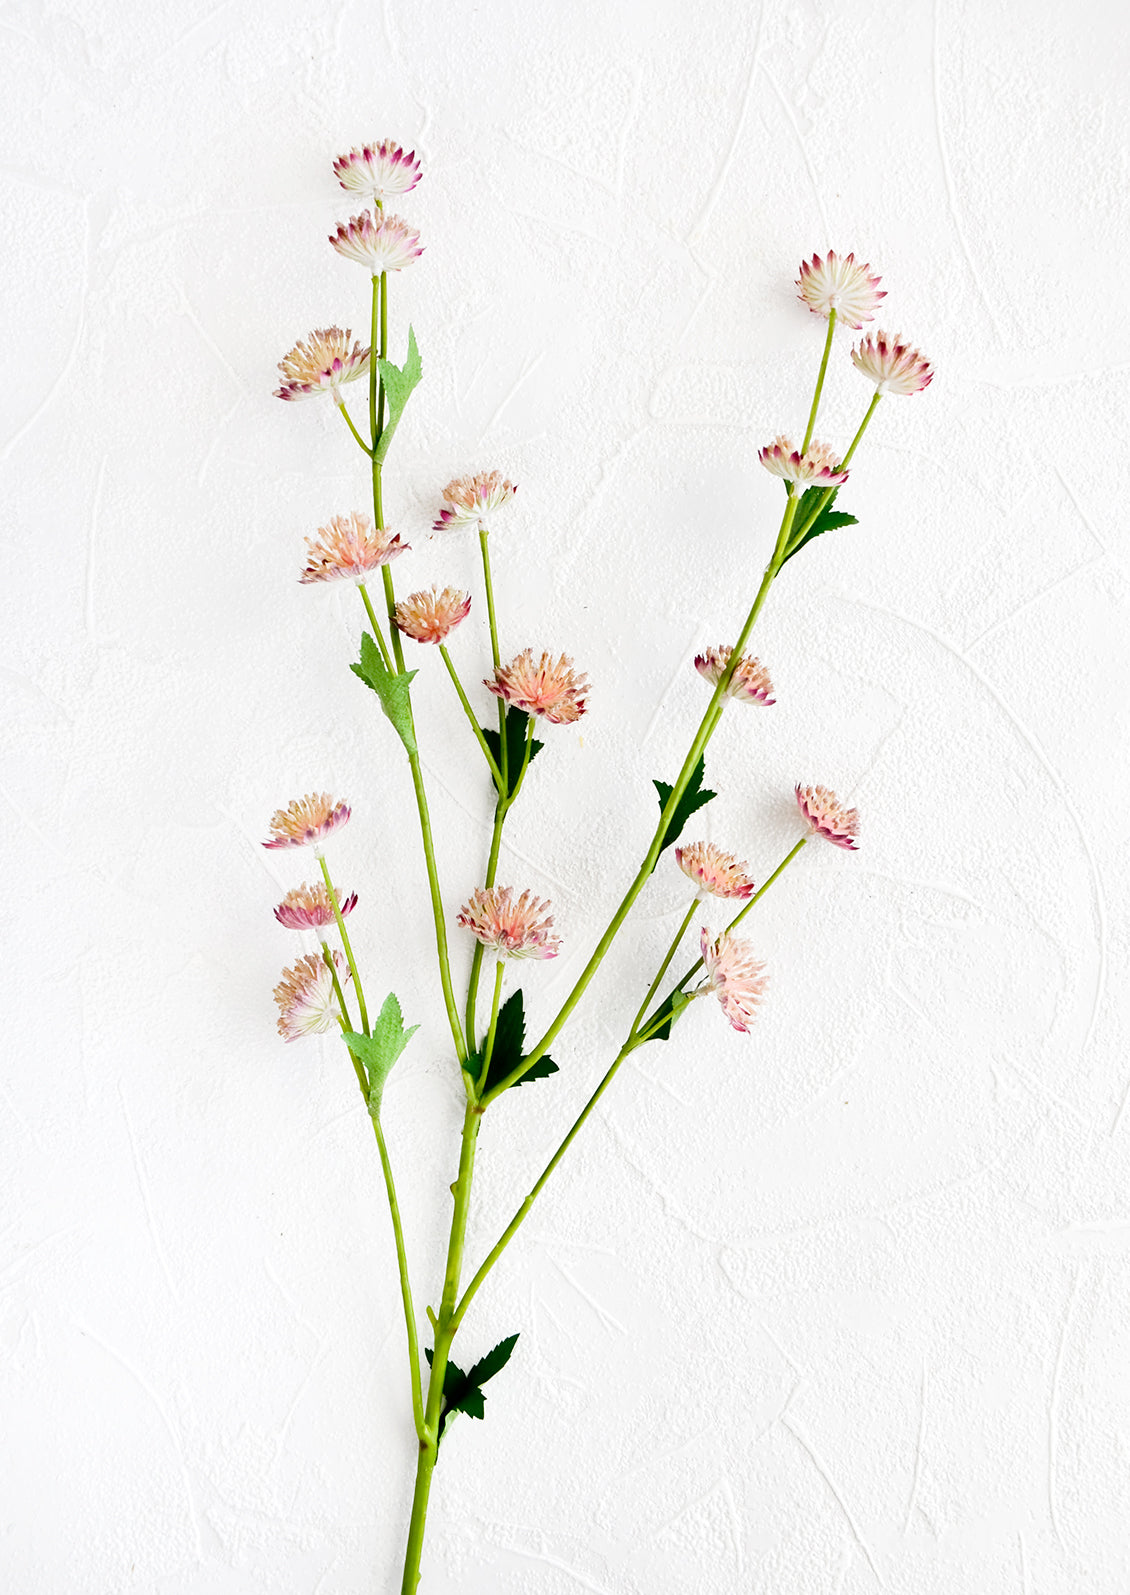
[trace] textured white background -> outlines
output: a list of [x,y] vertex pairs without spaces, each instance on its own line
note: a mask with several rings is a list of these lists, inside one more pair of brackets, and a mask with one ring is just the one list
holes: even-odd
[[[857,249],[884,273],[888,327],[905,329],[937,363],[928,394],[882,405],[846,499],[861,525],[816,545],[780,579],[757,639],[779,686],[775,710],[730,715],[712,749],[706,833],[768,872],[796,834],[787,793],[795,779],[830,782],[864,811],[861,854],[811,847],[750,922],[775,981],[762,1023],[743,1039],[704,1003],[669,1048],[647,1048],[622,1076],[467,1321],[468,1357],[515,1329],[523,1336],[482,1424],[459,1420],[438,1469],[423,1591],[544,1595],[1124,1595],[1130,1585],[1130,1123],[1126,1010],[1127,467],[1127,42],[1121,7],[1098,0],[602,3],[5,3],[4,374],[0,423],[7,616],[3,657],[6,1059],[0,1091],[1,1558],[12,1595],[354,1595],[395,1587],[413,1451],[391,1239],[371,1137],[338,1045],[277,1041],[270,989],[298,945],[269,912],[306,860],[258,846],[275,804],[324,786],[354,802],[338,874],[362,893],[354,936],[376,994],[394,985],[421,1029],[385,1098],[421,1309],[437,1290],[462,1099],[439,1011],[407,770],[373,702],[345,668],[359,633],[353,594],[297,585],[303,534],[366,499],[364,465],[327,402],[285,408],[270,397],[276,359],[313,325],[364,324],[368,279],[324,242],[344,204],[327,163],[349,144],[390,132],[423,152],[427,179],[405,205],[428,250],[394,285],[394,349],[414,320],[427,368],[390,466],[389,515],[418,546],[397,581],[473,580],[472,538],[427,538],[438,487],[461,470],[501,466],[522,488],[494,535],[504,645],[569,649],[595,681],[584,733],[554,732],[511,824],[502,875],[553,896],[568,954],[524,979],[536,1020],[564,995],[652,829],[652,776],[672,776],[705,698],[692,651],[733,634],[766,556],[781,491],[755,464],[754,445],[803,421],[822,329],[793,299],[796,264],[815,248]],[[685,898],[672,864],[659,870],[579,1021],[556,1049],[562,1074],[505,1102],[486,1123],[470,1255],[480,1257],[604,1066]],[[432,656],[416,688],[449,912],[482,871],[488,791]],[[840,344],[821,432],[842,445],[867,400]],[[482,605],[454,649],[473,681],[485,647]]]

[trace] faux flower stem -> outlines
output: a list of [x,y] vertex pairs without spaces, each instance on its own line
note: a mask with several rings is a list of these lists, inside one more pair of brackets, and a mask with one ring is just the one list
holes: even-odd
[[697,894],[692,900],[642,1003],[630,1027],[629,1038],[635,1036],[639,1026],[674,956],[699,905],[700,900]]
[[364,583],[358,583],[358,589],[363,601],[369,621],[373,629],[373,633],[381,653],[385,668],[392,673],[394,669],[393,662],[384,638],[383,629],[378,620]]
[[[327,941],[323,939],[321,943],[323,961],[326,965],[330,973],[333,989],[338,1002],[344,1028],[352,1031],[353,1027],[333,956]],[[364,1078],[363,1073],[360,1077],[364,1089]],[[357,1068],[357,1060],[353,1061]]]
[[[371,280],[370,355],[369,384],[369,426],[372,442],[370,453],[374,454],[380,435],[378,427],[378,392],[380,385],[380,376],[377,356],[381,307],[381,277],[374,275]],[[374,458],[374,482],[378,479],[377,463]]]
[[[387,280],[387,271],[380,276],[380,339],[379,350],[381,360],[387,358],[388,335]],[[378,390],[377,412],[374,433],[374,449],[384,429],[384,413],[385,399],[383,378]]]
[[[791,534],[789,547],[792,548],[798,545],[819,516],[827,506],[838,489],[834,487],[826,490],[821,496],[814,510],[800,526]],[[881,391],[876,389],[865,415],[840,465],[842,470],[849,464],[882,397]]]
[[440,643],[439,650],[466,715],[489,767],[497,790],[500,796],[505,796],[505,782],[499,767],[491,753],[446,646]]
[[371,455],[372,451],[370,447],[364,440],[352,420],[344,403],[339,403],[338,408],[357,443],[367,455]]
[[496,1036],[500,999],[505,967],[504,959],[498,958],[496,966],[496,972],[488,1030],[483,1051],[483,1061],[480,1073],[480,1079],[485,1079],[488,1072]]
[[379,1117],[371,1115],[383,1171],[395,1240],[409,1353],[413,1416],[417,1434],[422,1442],[424,1438],[424,1414],[416,1317],[409,1279],[406,1250],[393,1173]]
[[[479,538],[487,603],[493,668],[496,673],[500,665],[500,655],[491,567],[488,542],[490,529],[480,523]],[[506,731],[506,702],[499,697],[498,710],[500,745],[500,764],[503,781],[502,791],[506,790],[508,779],[508,755]]]
[[837,315],[834,307],[829,312],[826,339],[803,443],[800,450],[802,456],[807,453],[815,427],[828,363],[833,341]]
[[654,835],[640,869],[614,914],[591,957],[555,1018],[530,1053],[481,1100],[484,1108],[525,1074],[545,1054],[585,992],[635,902],[650,876],[661,851],[668,826],[717,723],[716,713],[784,557],[799,500],[790,497],[786,505],[774,550],[753,603],[734,646],[727,666],[721,675],[661,816]]
[[319,852],[318,859],[339,934],[356,990],[361,1026],[364,1034],[369,1035],[367,1011],[359,973],[354,957],[337,895],[323,854]]

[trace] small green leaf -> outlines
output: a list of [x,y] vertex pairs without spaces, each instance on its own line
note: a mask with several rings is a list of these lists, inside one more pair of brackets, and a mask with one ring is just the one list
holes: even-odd
[[[687,821],[694,813],[712,800],[717,794],[711,790],[702,790],[704,775],[704,757],[700,757],[689,781],[668,823],[662,845],[661,852],[676,841],[681,834]],[[657,790],[661,811],[665,809],[674,788],[666,782],[654,780],[653,784]]]
[[374,455],[375,462],[384,463],[392,439],[411,394],[422,378],[422,365],[413,329],[409,327],[408,355],[403,368],[397,367],[391,360],[378,358],[377,363],[388,405],[388,416]]
[[[444,1406],[439,1425],[438,1440],[442,1438],[448,1418],[456,1412],[463,1412],[476,1419],[483,1419],[485,1414],[485,1399],[482,1386],[502,1369],[510,1358],[519,1336],[515,1333],[497,1345],[465,1373],[449,1360],[445,1370],[444,1383]],[[428,1365],[432,1366],[433,1354],[431,1348],[424,1348]]]
[[499,1343],[470,1369],[467,1376],[469,1380],[480,1386],[496,1375],[505,1366],[513,1352],[519,1335],[515,1333]]
[[350,664],[351,670],[376,692],[384,713],[399,735],[410,755],[417,753],[417,746],[414,735],[410,703],[410,685],[417,672],[413,670],[399,675],[388,670],[372,636],[367,632],[362,634],[360,663]]
[[368,1098],[370,1113],[375,1119],[379,1117],[384,1084],[393,1066],[419,1027],[415,1025],[405,1029],[399,1002],[395,995],[390,993],[386,999],[369,1035],[351,1031],[343,1032],[343,1038],[350,1049],[361,1061],[367,1071],[369,1086]]
[[[858,524],[857,518],[844,512],[834,511],[833,506],[838,493],[836,488],[825,506],[799,541],[791,548],[782,562],[782,566],[810,541],[828,531],[848,525]],[[811,516],[826,490],[810,487],[801,498],[796,517],[796,524],[802,526],[806,518]]]
[[672,993],[660,1006],[656,1011],[656,1017],[667,1014],[667,1022],[649,1036],[648,1040],[669,1040],[672,1027],[691,1000],[683,991],[679,990]]
[[[490,1090],[521,1064],[525,1035],[525,1024],[523,992],[518,988],[504,1003],[499,1012],[493,1048],[486,1082],[478,1082],[482,1066],[482,1051],[471,1056],[465,1066],[482,1091]],[[548,1055],[540,1058],[515,1085],[521,1085],[533,1080],[544,1078],[558,1071],[558,1067]]]
[[[507,771],[510,791],[514,786],[524,758],[529,716],[522,710],[512,706],[507,709],[506,720]],[[483,734],[492,755],[501,770],[501,740],[498,730],[482,727]],[[531,738],[530,759],[531,764],[544,744],[535,738]]]

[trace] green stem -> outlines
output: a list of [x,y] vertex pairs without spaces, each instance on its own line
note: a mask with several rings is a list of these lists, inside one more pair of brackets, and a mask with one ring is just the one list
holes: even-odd
[[358,583],[358,589],[362,598],[373,632],[376,641],[380,649],[385,667],[391,674],[394,669],[393,662],[384,639],[383,630],[379,622],[364,583]]
[[381,386],[378,362],[377,363],[379,327],[381,312],[381,293],[382,279],[374,274],[371,280],[372,284],[370,342],[369,403],[369,421],[372,446],[369,453],[373,454],[380,437],[377,418],[378,409],[377,402],[378,391]]
[[[388,337],[387,280],[387,272],[380,274],[380,359],[387,358]],[[385,398],[383,378],[378,391],[377,411],[374,432],[374,450],[384,430]]]
[[394,1179],[381,1124],[378,1117],[371,1115],[384,1175],[395,1240],[409,1352],[413,1415],[417,1433],[422,1441],[424,1437],[424,1412],[422,1394],[416,1318],[409,1279],[406,1250]]
[[806,430],[800,452],[802,456],[807,452],[812,439],[822,394],[826,371],[832,346],[837,316],[837,311],[833,307],[829,313],[827,334]]
[[[491,641],[492,664],[496,678],[500,662],[500,656],[493,585],[488,543],[489,529],[480,523],[479,537]],[[506,701],[500,697],[498,701],[498,709],[500,744],[500,764],[503,780],[503,793],[508,787],[508,754],[506,730]]]
[[[330,972],[333,989],[339,1005],[344,1029],[353,1030],[352,1023],[342,987],[338,975],[335,961],[327,941],[323,939],[321,943],[323,960]],[[359,1070],[359,1077],[363,1090],[367,1097],[367,1081],[355,1058],[354,1060],[355,1068]]]
[[614,914],[589,961],[549,1027],[529,1054],[481,1100],[484,1108],[525,1074],[546,1052],[583,995],[607,953],[623,923],[651,874],[662,849],[666,832],[681,798],[718,722],[717,713],[740,657],[785,555],[798,500],[790,497],[786,505],[775,547],[756,596],[732,651],[726,668],[721,675],[661,816],[651,843],[636,876]]
[[[482,964],[485,950],[482,943],[476,940],[469,979],[466,1009],[466,1026],[468,1045],[471,1051],[475,1051],[475,1039],[477,1032],[477,996]],[[484,883],[488,889],[495,884],[503,826],[509,805],[506,799],[500,796],[496,804],[487,866]]]
[[505,787],[503,777],[486,741],[470,703],[445,645],[441,643],[438,648],[447,669],[469,722],[491,771],[496,788],[500,796],[505,796]]
[[358,444],[367,455],[371,455],[372,451],[369,445],[365,443],[349,414],[344,402],[338,401],[338,407],[349,428]]
[[357,997],[362,1030],[364,1034],[369,1035],[367,1012],[359,972],[355,961],[336,892],[332,882],[324,856],[319,852],[318,858],[342,944],[353,979]]
[[697,895],[692,900],[640,1007],[630,1027],[629,1039],[635,1036],[641,1021],[665,974],[699,905],[700,900]]
[[483,1051],[483,1061],[479,1079],[484,1081],[488,1074],[496,1036],[500,998],[505,968],[504,959],[498,958],[496,968],[496,973],[489,1024]]
[[[789,551],[797,547],[804,537],[837,492],[839,488],[833,487],[826,490],[819,499],[813,511],[802,524],[792,532],[789,541]],[[882,395],[877,388],[866,413],[840,465],[841,470],[848,466],[878,405]]]

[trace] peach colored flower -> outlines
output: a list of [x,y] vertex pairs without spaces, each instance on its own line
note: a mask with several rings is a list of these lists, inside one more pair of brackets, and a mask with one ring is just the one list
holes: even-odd
[[[298,960],[295,966],[284,970],[282,979],[274,991],[274,998],[279,1007],[278,1032],[288,1042],[335,1029],[342,1014],[334,991],[332,974],[321,954],[308,954]],[[352,978],[341,954],[335,951],[331,954],[341,984]]]
[[887,294],[878,288],[880,277],[872,274],[870,265],[855,262],[853,252],[846,257],[837,257],[834,251],[829,250],[825,260],[815,253],[811,262],[803,262],[797,284],[801,291],[799,298],[814,313],[827,319],[832,309],[836,309],[837,318],[858,331],[866,320],[873,320],[879,301]]
[[393,621],[401,632],[419,642],[439,644],[467,617],[471,604],[470,594],[454,588],[433,586],[430,590],[423,590],[412,593],[395,605]]
[[505,503],[517,493],[517,487],[496,470],[454,479],[443,490],[442,497],[445,501],[432,530],[442,530],[453,526],[478,522],[481,526],[485,516]]
[[472,932],[481,943],[498,957],[548,959],[558,956],[562,941],[553,931],[553,917],[545,912],[551,907],[548,900],[540,901],[527,890],[515,901],[512,888],[495,886],[475,890],[459,913],[456,923]]
[[735,855],[725,852],[712,842],[699,842],[675,848],[675,859],[681,869],[696,885],[700,892],[728,899],[748,899],[755,891],[755,884],[746,872],[746,864],[738,861]]
[[[311,885],[304,884],[289,891],[274,911],[276,919],[286,928],[321,931],[336,923],[333,909],[324,881]],[[338,895],[340,911],[343,917],[352,912],[357,902],[357,894],[352,892],[345,896]]]
[[755,1017],[768,983],[764,963],[756,959],[751,943],[724,933],[713,939],[710,931],[704,926],[700,932],[701,954],[708,978],[695,990],[700,993],[712,992],[716,994],[728,1021],[735,1030],[745,1033]]
[[489,691],[528,714],[545,718],[551,724],[575,723],[586,710],[585,694],[590,690],[589,680],[573,671],[571,657],[561,655],[555,660],[545,651],[535,664],[532,650],[526,648],[507,665],[497,667],[494,680],[483,680]]
[[411,548],[387,529],[374,528],[370,518],[360,511],[333,517],[327,525],[318,529],[316,537],[305,537],[307,548],[306,565],[299,579],[304,584],[349,578],[362,583],[375,570]]
[[339,223],[335,232],[328,239],[338,253],[365,266],[372,276],[399,271],[413,263],[424,252],[419,244],[419,233],[400,217],[380,215],[375,221],[370,213],[364,212],[359,216],[351,217],[348,223]]
[[858,811],[843,806],[831,790],[821,785],[803,786],[798,783],[795,788],[796,801],[812,835],[821,837],[842,848],[856,851],[859,820]]
[[347,155],[336,157],[333,162],[333,170],[344,190],[383,202],[385,198],[409,192],[419,183],[422,168],[414,151],[406,153],[400,144],[391,139],[383,139],[372,144],[353,148]]
[[269,849],[282,849],[310,845],[319,853],[322,841],[335,830],[347,823],[351,814],[349,806],[324,793],[307,795],[290,803],[287,808],[276,811],[268,825],[273,837],[262,845]]
[[[765,667],[754,657],[741,655],[723,695],[742,702],[767,706],[775,703],[772,683]],[[733,650],[728,644],[707,649],[695,658],[695,668],[707,680],[716,686],[727,666]]]
[[838,455],[826,444],[814,441],[802,456],[787,437],[779,435],[773,444],[766,446],[759,451],[759,461],[773,475],[804,486],[817,485],[825,487],[842,485],[848,480],[849,472],[840,469]]
[[284,400],[297,400],[330,391],[336,403],[343,404],[342,385],[369,374],[370,350],[355,342],[350,349],[351,330],[334,327],[312,331],[306,340],[300,340],[277,366],[284,380],[283,385],[275,391],[275,396]]
[[928,361],[899,334],[892,335],[880,330],[865,337],[851,352],[852,362],[861,373],[876,385],[876,392],[900,395],[912,395],[924,390],[932,380],[934,373]]

